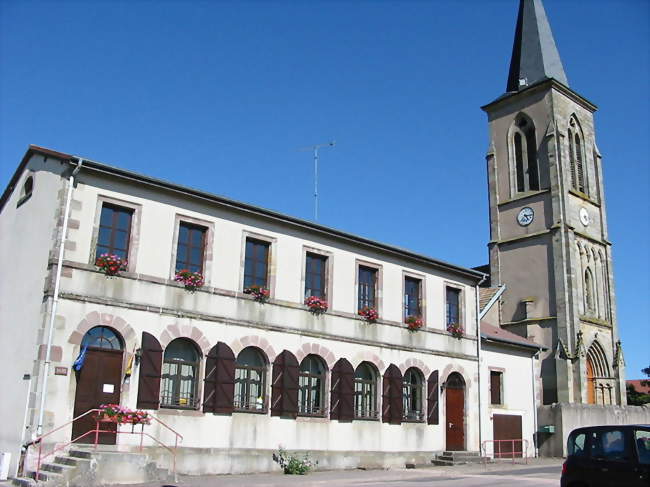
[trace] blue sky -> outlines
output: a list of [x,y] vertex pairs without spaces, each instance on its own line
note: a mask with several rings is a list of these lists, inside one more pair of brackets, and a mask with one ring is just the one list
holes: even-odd
[[[337,147],[322,151],[320,186],[321,223],[467,266],[487,263],[488,222],[485,153],[488,144],[486,116],[478,107],[504,93],[518,4],[516,0],[437,1],[263,2],[49,2],[0,0],[0,185],[5,186],[29,143],[76,154],[308,219],[313,218],[312,160],[300,147],[336,139]],[[641,377],[640,369],[650,364],[650,324],[648,320],[649,264],[648,84],[649,4],[646,0],[593,0],[589,2],[546,0],[545,5],[571,87],[600,107],[596,117],[597,143],[603,156],[610,238],[613,242],[619,324],[630,378]]]

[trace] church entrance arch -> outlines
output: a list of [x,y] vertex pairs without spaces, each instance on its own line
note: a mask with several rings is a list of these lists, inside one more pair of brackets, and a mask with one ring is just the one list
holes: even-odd
[[[81,345],[80,361],[82,362],[81,368],[76,372],[77,383],[73,417],[77,417],[89,410],[97,408],[102,404],[120,404],[124,340],[114,329],[103,326],[96,326],[88,331],[84,336]],[[84,443],[94,443],[95,435],[87,432],[94,430],[96,423],[91,413],[73,423],[72,434],[73,440],[87,434],[77,442]],[[115,444],[117,434],[109,433],[101,433],[98,438],[99,444]],[[118,426],[114,423],[102,423],[101,430],[116,431]]]
[[465,427],[464,423],[465,415],[465,382],[462,376],[458,372],[453,372],[448,377],[445,383],[445,390],[446,432],[446,450],[451,451],[461,451],[465,449]]

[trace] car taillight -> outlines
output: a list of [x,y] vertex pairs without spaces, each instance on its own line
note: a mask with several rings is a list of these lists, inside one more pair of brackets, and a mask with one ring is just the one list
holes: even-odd
[[562,466],[562,475],[566,474],[567,470],[567,461],[565,461]]

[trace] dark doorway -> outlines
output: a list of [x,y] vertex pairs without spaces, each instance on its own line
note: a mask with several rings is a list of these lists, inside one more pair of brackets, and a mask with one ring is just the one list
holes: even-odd
[[465,383],[461,375],[457,373],[450,374],[445,383],[446,415],[446,449],[449,451],[461,451],[465,449],[464,423],[465,411],[464,405],[465,403]]
[[520,440],[518,441],[495,441],[494,448],[494,454],[495,458],[512,458],[514,449],[514,457],[522,457],[523,446],[522,437],[522,417],[519,415],[505,415],[493,414],[493,440]]
[[[121,338],[111,329],[104,327],[95,327],[86,334],[82,342],[81,349],[87,346],[84,364],[80,371],[76,372],[77,382],[74,409],[74,418],[91,409],[97,408],[103,404],[120,404],[123,354]],[[72,439],[75,439],[87,432],[95,429],[96,424],[93,413],[73,422]],[[101,444],[116,444],[116,433],[100,433],[97,441]],[[100,423],[100,430],[116,431],[117,427],[116,423]],[[95,435],[92,432],[79,440],[80,443],[94,443]]]

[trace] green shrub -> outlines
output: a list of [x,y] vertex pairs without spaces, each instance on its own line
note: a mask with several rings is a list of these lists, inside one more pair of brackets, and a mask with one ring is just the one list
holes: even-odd
[[305,475],[318,463],[311,460],[307,452],[302,458],[290,454],[280,446],[278,452],[273,454],[273,460],[280,465],[285,474]]

